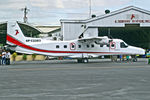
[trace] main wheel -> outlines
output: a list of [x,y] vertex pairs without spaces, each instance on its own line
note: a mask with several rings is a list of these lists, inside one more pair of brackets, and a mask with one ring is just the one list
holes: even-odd
[[83,61],[83,63],[88,63],[88,59],[86,58],[84,58]]
[[88,63],[89,62],[87,58],[83,58],[81,59],[77,59],[77,62],[80,63]]
[[133,62],[137,62],[137,58],[133,58]]

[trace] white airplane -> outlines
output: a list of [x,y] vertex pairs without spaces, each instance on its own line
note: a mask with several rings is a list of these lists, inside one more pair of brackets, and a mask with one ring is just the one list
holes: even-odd
[[25,37],[21,29],[18,24],[18,22],[14,23],[8,23],[7,26],[7,44],[12,47],[16,52],[30,54],[38,54],[51,56],[56,57],[66,57],[75,58],[79,61],[77,62],[88,62],[88,58],[97,57],[104,55],[143,55],[145,54],[145,50],[141,48],[136,47],[127,45],[123,40],[119,39],[110,39],[107,37],[96,37],[82,38],[74,40],[68,41],[54,41],[37,38]]

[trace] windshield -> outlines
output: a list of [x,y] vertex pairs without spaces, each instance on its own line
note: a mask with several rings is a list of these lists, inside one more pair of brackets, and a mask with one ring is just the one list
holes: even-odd
[[121,42],[120,45],[121,48],[127,48],[128,46],[125,42]]

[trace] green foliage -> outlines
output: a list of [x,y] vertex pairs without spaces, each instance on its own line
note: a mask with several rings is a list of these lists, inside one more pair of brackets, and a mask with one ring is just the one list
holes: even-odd
[[12,57],[16,58],[17,57],[17,53],[15,51],[12,55]]
[[27,60],[27,55],[25,54],[23,54],[23,60]]
[[3,44],[0,44],[0,46],[3,46]]
[[32,54],[32,58],[34,61],[37,55],[36,54]]
[[17,53],[15,51],[12,55],[13,59],[13,61],[15,61],[17,56]]
[[150,57],[148,60],[148,64],[150,64]]

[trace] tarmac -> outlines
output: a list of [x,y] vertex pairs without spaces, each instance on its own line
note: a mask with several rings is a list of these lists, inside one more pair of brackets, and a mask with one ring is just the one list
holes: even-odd
[[10,66],[6,65],[0,66],[0,100],[150,100],[150,65],[147,64],[147,59],[141,59],[137,62],[126,62],[128,61],[123,62],[117,61],[119,62],[112,62],[107,59],[95,60],[90,60],[90,63],[77,63],[76,60],[60,60],[38,61],[34,61],[26,62],[28,61],[17,62],[13,62]]

